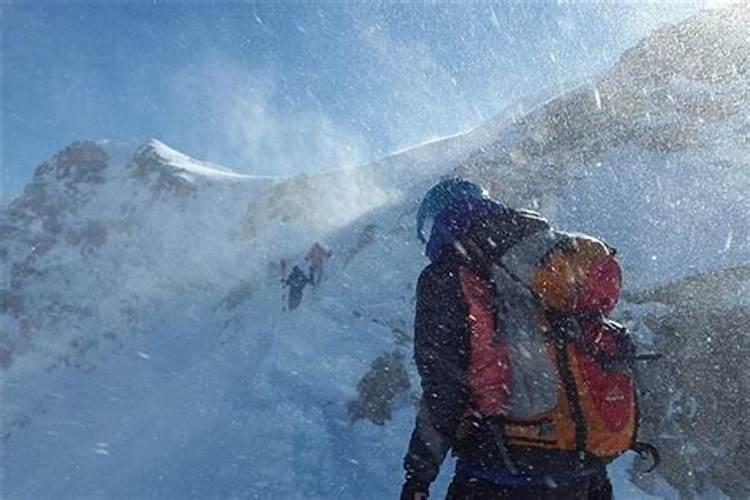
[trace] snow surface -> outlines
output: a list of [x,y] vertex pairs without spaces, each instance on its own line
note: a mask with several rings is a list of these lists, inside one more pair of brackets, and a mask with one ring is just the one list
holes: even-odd
[[[403,399],[393,421],[384,427],[348,422],[345,403],[354,397],[354,387],[375,353],[401,348],[383,323],[409,320],[413,280],[424,261],[412,237],[404,235],[380,240],[347,265],[335,260],[320,289],[308,295],[299,312],[283,314],[277,280],[269,279],[258,293],[231,313],[216,303],[221,296],[217,289],[182,292],[150,304],[138,320],[143,325],[120,344],[97,347],[97,364],[89,371],[71,370],[42,373],[6,385],[6,397],[10,402],[27,400],[29,391],[39,390],[28,425],[11,437],[3,457],[4,490],[8,498],[45,498],[52,494],[64,498],[397,498],[402,474],[400,465],[413,421],[413,408]],[[611,466],[618,498],[649,498],[626,480],[627,457]],[[449,461],[432,493],[439,499],[445,490],[451,466]],[[389,271],[367,263],[386,257],[398,265]]]

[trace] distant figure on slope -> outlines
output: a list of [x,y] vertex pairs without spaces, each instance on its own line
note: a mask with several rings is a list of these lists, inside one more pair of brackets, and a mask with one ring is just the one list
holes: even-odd
[[310,282],[313,286],[317,286],[322,278],[323,268],[326,262],[331,257],[332,252],[323,248],[317,241],[312,247],[305,258],[305,260],[309,262],[309,270]]
[[279,259],[278,268],[280,276],[280,280],[282,291],[281,297],[282,309],[283,311],[287,311],[287,300],[288,302],[286,291],[285,279],[287,275],[287,261],[283,257]]
[[282,283],[288,287],[289,287],[288,302],[288,307],[290,311],[296,309],[300,304],[302,299],[304,287],[311,281],[301,268],[295,265],[290,274]]

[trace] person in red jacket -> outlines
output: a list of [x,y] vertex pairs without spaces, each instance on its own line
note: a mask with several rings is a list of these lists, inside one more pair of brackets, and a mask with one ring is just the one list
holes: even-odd
[[304,259],[309,262],[309,272],[310,282],[314,287],[318,285],[322,277],[324,265],[328,259],[332,256],[332,252],[323,248],[317,241],[312,247]]
[[481,367],[482,354],[472,347],[477,328],[492,328],[490,319],[475,315],[473,302],[480,301],[490,311],[494,305],[491,271],[480,260],[468,258],[471,251],[460,243],[470,227],[490,217],[501,222],[500,236],[490,244],[500,254],[531,234],[549,227],[545,219],[507,208],[489,198],[479,186],[460,179],[450,179],[435,186],[424,199],[418,215],[418,231],[421,236],[423,224],[430,217],[433,221],[430,238],[426,243],[426,253],[431,262],[418,277],[414,329],[414,357],[421,379],[422,393],[415,425],[404,461],[405,477],[400,500],[425,500],[449,449],[457,459],[456,471],[447,495],[450,500],[477,499],[573,499],[606,500],[612,498],[612,489],[606,474],[605,463],[574,451],[548,450],[537,447],[508,446],[495,420],[488,419],[475,410],[478,396],[472,381],[488,369],[498,398],[504,398],[512,384],[507,366]]

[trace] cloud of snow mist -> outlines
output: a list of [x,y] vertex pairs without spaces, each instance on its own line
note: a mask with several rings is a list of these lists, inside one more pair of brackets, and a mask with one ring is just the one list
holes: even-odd
[[484,118],[481,112],[472,105],[472,99],[466,93],[471,91],[457,80],[450,70],[436,58],[430,45],[422,41],[398,39],[380,24],[373,22],[359,31],[360,40],[369,52],[369,56],[376,62],[377,74],[372,76],[386,81],[390,90],[384,102],[380,103],[387,125],[385,132],[390,143],[394,144],[396,150],[467,130],[481,123]]
[[[249,69],[239,63],[214,54],[195,66],[187,67],[172,77],[171,84],[183,106],[194,106],[206,112],[205,118],[215,129],[215,136],[207,138],[205,159],[215,161],[219,157],[226,157],[227,143],[241,164],[227,165],[243,173],[292,176],[256,200],[250,200],[235,209],[254,219],[259,232],[272,231],[262,236],[262,240],[278,242],[278,248],[256,247],[255,251],[266,255],[294,250],[293,241],[301,247],[350,222],[364,213],[385,203],[390,197],[372,177],[354,167],[370,158],[370,140],[360,133],[335,122],[332,117],[321,109],[302,108],[283,94],[281,77],[273,68]],[[292,224],[278,224],[283,220],[290,220],[288,213],[294,214]]]
[[227,157],[227,143],[230,156],[236,157],[239,164],[229,165],[245,173],[279,175],[286,175],[307,171],[323,171],[356,165],[368,157],[368,142],[362,135],[337,123],[326,113],[319,109],[302,108],[282,92],[278,75],[273,68],[249,69],[238,61],[230,60],[219,54],[212,54],[197,64],[186,67],[171,77],[170,83],[181,105],[197,109],[214,130],[214,136],[201,139],[207,140],[206,155],[210,161]]
[[185,106],[194,106],[206,112],[205,118],[215,129],[216,136],[205,138],[209,144],[203,158],[214,161],[218,157],[226,157],[226,144],[243,164],[227,165],[243,173],[290,176],[275,187],[236,208],[258,232],[254,251],[266,255],[296,251],[331,232],[349,223],[366,212],[382,205],[392,198],[374,177],[359,169],[350,168],[370,159],[370,140],[361,134],[338,123],[327,113],[319,109],[302,109],[295,103],[290,103],[282,91],[283,83],[274,68],[248,69],[238,62],[216,55],[204,58],[198,65],[185,68],[172,77],[171,84],[179,101]]
[[651,1],[633,2],[624,4],[627,14],[625,15],[618,9],[613,9],[605,6],[601,7],[600,12],[602,17],[611,21],[613,25],[619,27],[620,34],[631,44],[635,44],[654,30],[666,25],[675,23],[704,9],[721,7],[733,4],[732,0],[674,0],[665,2]]

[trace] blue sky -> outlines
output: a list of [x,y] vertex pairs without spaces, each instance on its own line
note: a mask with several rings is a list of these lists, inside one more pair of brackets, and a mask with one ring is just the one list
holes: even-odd
[[372,160],[411,144],[454,133],[479,125],[505,106],[527,96],[560,91],[574,82],[606,70],[624,50],[653,28],[695,12],[702,3],[616,4],[526,2],[402,3],[380,2],[158,3],[102,2],[6,3],[2,7],[2,122],[3,194],[18,193],[31,177],[35,167],[67,144],[78,139],[142,140],[154,136],[192,156],[220,163],[243,173],[274,174],[313,172]]

